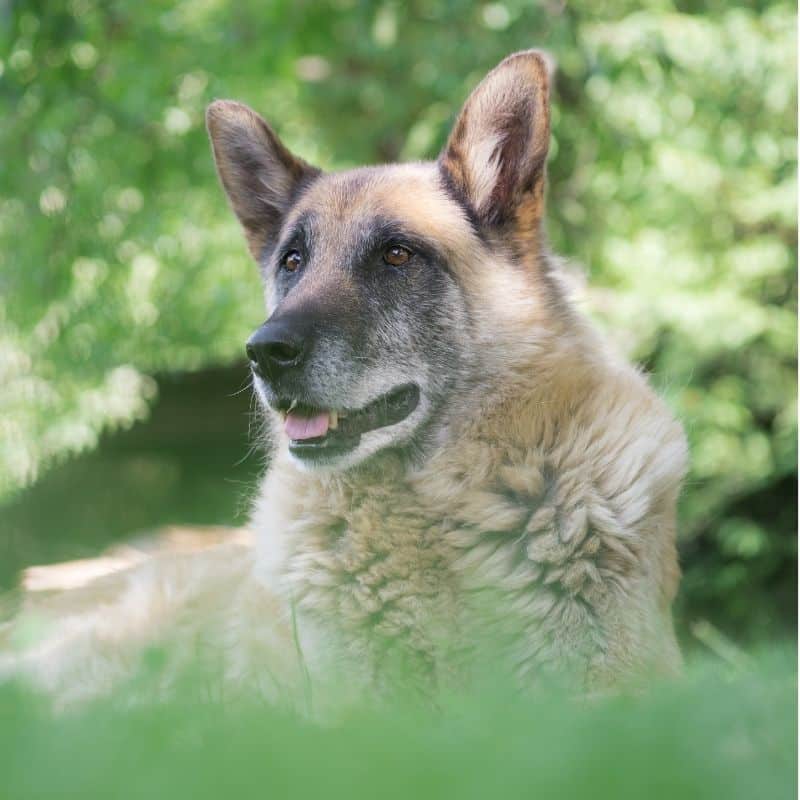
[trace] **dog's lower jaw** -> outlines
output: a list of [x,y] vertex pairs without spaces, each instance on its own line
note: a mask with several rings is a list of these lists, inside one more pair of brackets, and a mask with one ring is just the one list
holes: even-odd
[[293,453],[289,446],[289,442],[284,433],[280,430],[280,447],[286,450],[291,463],[301,471],[310,473],[343,472],[361,466],[368,470],[371,461],[385,451],[399,452],[407,449],[413,450],[413,442],[420,428],[425,425],[429,412],[429,404],[423,394],[416,409],[407,417],[398,423],[366,432],[361,434],[357,446],[350,451],[327,458],[323,455],[313,459],[304,458]]

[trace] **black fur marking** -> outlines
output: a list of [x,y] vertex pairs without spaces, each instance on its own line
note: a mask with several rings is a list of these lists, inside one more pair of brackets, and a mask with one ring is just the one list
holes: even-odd
[[[292,185],[290,193],[287,199],[287,205],[280,213],[281,221],[286,220],[304,196],[324,173],[318,168],[309,166]],[[277,244],[281,238],[279,228],[277,236],[268,238],[259,255],[259,263],[263,271],[267,270],[272,255],[276,249]]]
[[279,262],[282,256],[290,250],[295,249],[299,250],[303,256],[306,263],[308,263],[313,249],[314,231],[314,214],[310,212],[303,212],[292,224],[288,229],[284,231],[270,243],[266,245],[262,251],[261,263],[264,274],[271,271],[279,269]]
[[392,267],[381,262],[382,253],[388,248],[397,245],[407,248],[412,252],[413,256],[439,268],[452,277],[451,269],[444,255],[435,243],[407,228],[401,221],[385,217],[375,217],[369,222],[369,227],[359,244],[358,252],[353,255],[351,263],[365,267],[378,263],[381,269],[399,274],[408,270],[409,266]]
[[477,213],[470,203],[465,193],[456,183],[444,164],[440,160],[436,162],[441,183],[443,188],[450,198],[463,210],[473,232],[486,244],[487,239],[484,230]]

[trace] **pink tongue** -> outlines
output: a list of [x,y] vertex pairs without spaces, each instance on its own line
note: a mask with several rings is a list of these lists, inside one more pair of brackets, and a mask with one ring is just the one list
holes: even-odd
[[323,412],[311,417],[304,417],[293,412],[288,413],[284,424],[285,432],[290,439],[295,441],[309,439],[323,436],[327,433],[329,425],[329,416],[328,412]]

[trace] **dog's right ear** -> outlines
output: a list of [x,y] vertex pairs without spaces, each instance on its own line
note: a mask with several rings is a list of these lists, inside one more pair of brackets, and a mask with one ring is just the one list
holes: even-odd
[[544,54],[534,49],[512,54],[491,71],[469,96],[457,119],[440,159],[440,164],[450,185],[472,209],[481,224],[492,226],[515,220],[525,228],[539,221],[543,212],[543,192],[545,165],[549,142],[549,63]]
[[234,101],[216,100],[207,108],[206,120],[218,173],[231,205],[244,230],[251,253],[258,260],[266,243],[277,236],[284,216],[299,188],[308,180],[321,172],[294,155],[285,147],[271,128],[258,114],[245,105]]

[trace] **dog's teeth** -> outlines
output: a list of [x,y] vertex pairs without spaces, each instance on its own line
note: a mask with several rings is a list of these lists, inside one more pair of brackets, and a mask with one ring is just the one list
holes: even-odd
[[296,406],[297,404],[297,400],[295,397],[291,402],[290,406],[287,412],[287,413],[292,411]]
[[337,411],[333,410],[329,412],[329,427],[335,430],[338,426],[339,415]]

